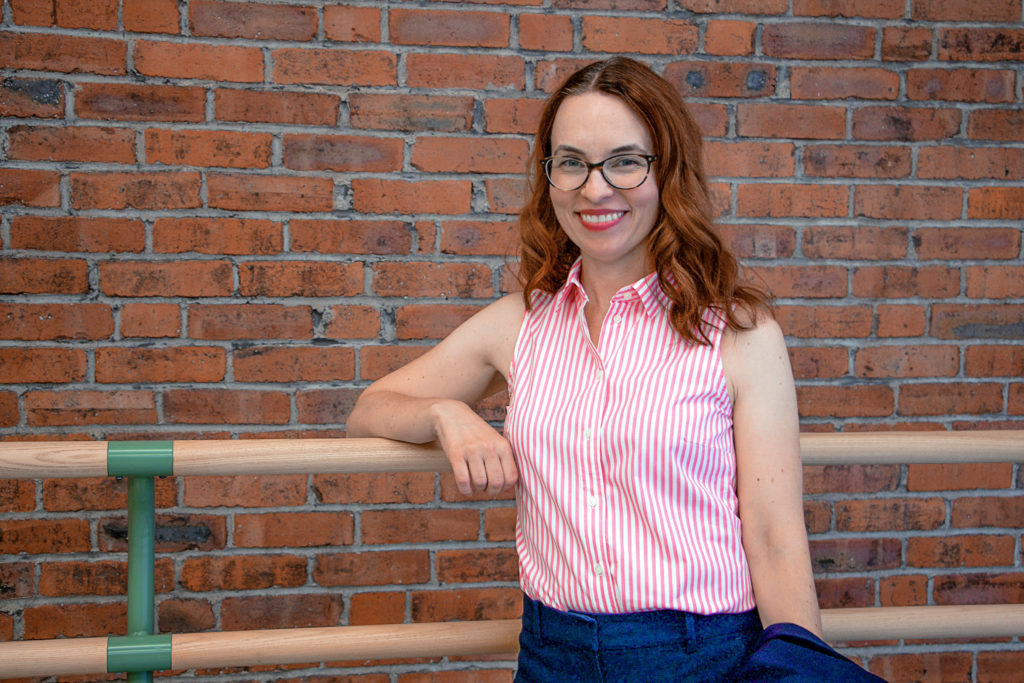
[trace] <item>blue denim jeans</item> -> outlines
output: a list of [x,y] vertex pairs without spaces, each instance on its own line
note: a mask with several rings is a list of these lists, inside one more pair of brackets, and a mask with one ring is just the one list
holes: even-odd
[[685,681],[717,683],[730,680],[730,673],[742,665],[763,630],[756,610],[737,614],[702,615],[670,610],[624,614],[590,614],[555,610],[524,596],[524,607],[516,683],[663,683]]

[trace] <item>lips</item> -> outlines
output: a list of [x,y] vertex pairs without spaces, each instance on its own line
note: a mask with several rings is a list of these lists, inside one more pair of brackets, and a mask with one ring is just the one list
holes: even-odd
[[576,212],[584,228],[595,231],[606,230],[617,224],[625,215],[626,211],[589,211],[585,212]]

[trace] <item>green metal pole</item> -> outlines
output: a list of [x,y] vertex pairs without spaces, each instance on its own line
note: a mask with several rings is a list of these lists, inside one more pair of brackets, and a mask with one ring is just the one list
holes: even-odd
[[[128,597],[127,636],[144,636],[153,635],[155,590],[154,585],[155,488],[153,476],[136,476],[129,478],[128,505],[129,522],[128,545]],[[128,683],[152,683],[153,671],[127,673]]]

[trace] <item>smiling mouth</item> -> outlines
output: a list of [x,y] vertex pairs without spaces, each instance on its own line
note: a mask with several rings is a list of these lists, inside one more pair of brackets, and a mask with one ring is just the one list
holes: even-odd
[[591,213],[578,212],[578,215],[582,224],[587,228],[599,230],[608,228],[617,223],[627,213],[624,211],[615,211],[613,212]]

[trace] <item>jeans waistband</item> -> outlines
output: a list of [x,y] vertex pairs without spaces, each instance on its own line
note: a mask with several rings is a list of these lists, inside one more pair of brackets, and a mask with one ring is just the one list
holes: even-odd
[[666,610],[618,614],[597,614],[556,610],[524,595],[523,629],[538,637],[587,649],[630,647],[649,647],[662,645],[683,644],[694,647],[704,640],[739,633],[749,634],[751,629],[762,630],[756,610],[741,613],[704,615],[684,611]]

